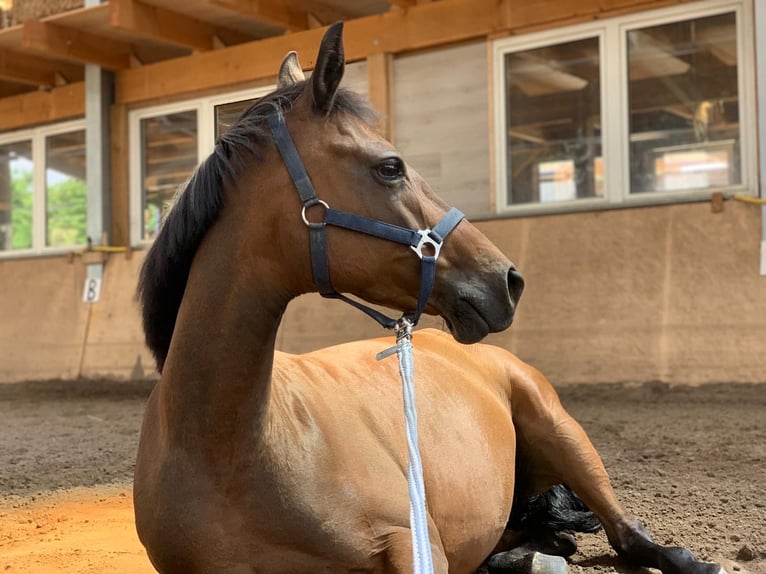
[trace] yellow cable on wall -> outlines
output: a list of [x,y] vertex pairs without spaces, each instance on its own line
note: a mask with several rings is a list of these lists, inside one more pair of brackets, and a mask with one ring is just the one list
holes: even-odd
[[743,194],[736,194],[731,197],[735,200],[747,203],[758,204],[762,205],[766,204],[766,198],[761,198],[747,195]]

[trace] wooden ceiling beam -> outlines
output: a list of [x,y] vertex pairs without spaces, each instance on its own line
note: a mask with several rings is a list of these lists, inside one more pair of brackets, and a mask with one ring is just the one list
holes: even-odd
[[[221,30],[210,24],[186,15],[156,6],[148,5],[138,0],[109,0],[109,19],[110,25],[134,35],[187,48],[196,51],[207,51],[216,48],[216,37],[228,39],[234,34],[242,35],[228,30]],[[241,42],[252,39],[242,37]]]
[[72,118],[84,116],[85,96],[84,82],[78,82],[66,86],[54,88],[49,91],[41,91],[0,98],[0,131],[4,131]]
[[49,22],[33,20],[28,20],[23,23],[22,46],[26,49],[43,53],[51,57],[81,64],[94,64],[110,70],[121,70],[130,67],[132,48],[129,44],[81,30],[67,27]]
[[[537,0],[533,3],[510,0],[441,0],[417,5],[406,10],[393,10],[380,14],[348,20],[344,29],[344,49],[347,62],[366,59],[369,55],[384,52],[395,54],[470,40],[486,39],[500,33],[518,32],[560,25],[562,20],[552,20],[558,0]],[[288,51],[297,50],[304,69],[311,69],[324,29],[311,29],[291,34],[272,37],[216,51],[202,53],[122,71],[118,75],[116,98],[119,103],[131,104],[181,95],[209,89],[220,89],[275,77],[281,60]],[[609,11],[601,6],[607,0],[577,0],[582,4],[580,14],[589,18],[605,17],[616,11],[622,14],[632,10],[641,10],[635,0],[609,0]],[[247,0],[216,0],[226,2]],[[687,2],[691,0],[673,0],[677,2]],[[530,3],[538,7],[532,10]]]
[[53,87],[57,85],[63,85],[76,79],[80,79],[82,75],[77,66],[43,58],[33,55],[0,48],[0,79],[10,82],[47,88]]
[[[289,50],[297,50],[305,69],[313,68],[313,61],[324,32],[321,27],[286,35],[272,37],[222,50],[202,53],[122,71],[118,74],[115,97],[118,102],[129,104],[208,89],[219,89],[226,86],[275,77],[282,58]],[[350,62],[366,58],[370,54],[382,52],[397,53],[480,37],[506,27],[504,2],[496,0],[442,0],[413,7],[406,11],[389,11],[382,14],[349,20],[344,27],[344,41],[346,60]],[[207,0],[229,2],[233,0]]]
[[208,0],[210,4],[242,14],[258,22],[281,28],[289,32],[295,32],[308,29],[308,13],[300,12],[288,6],[286,2],[278,0]]

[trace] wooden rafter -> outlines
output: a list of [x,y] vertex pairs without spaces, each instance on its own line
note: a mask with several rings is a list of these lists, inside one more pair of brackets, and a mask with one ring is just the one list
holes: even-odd
[[[111,26],[129,32],[130,34],[184,47],[197,51],[206,51],[216,48],[216,39],[226,35],[226,40],[231,40],[232,35],[243,36],[237,32],[227,30],[223,31],[208,23],[177,12],[156,6],[148,5],[138,0],[109,0],[110,11],[109,20]],[[249,40],[250,38],[241,37],[238,42]]]
[[286,2],[278,0],[208,0],[210,4],[230,10],[247,16],[256,21],[271,25],[293,32],[308,29],[308,15],[304,12],[299,12],[288,6]]
[[36,86],[46,88],[65,84],[79,75],[75,66],[46,59],[33,55],[0,48],[0,79],[11,82]]
[[0,131],[4,131],[32,125],[53,122],[84,115],[85,93],[84,82],[78,82],[46,91],[40,91],[8,97],[0,98]]
[[128,68],[131,62],[131,48],[129,44],[81,30],[65,27],[55,23],[32,20],[23,22],[22,46],[26,49],[44,53],[55,58],[82,64],[95,64],[110,70],[118,70]]

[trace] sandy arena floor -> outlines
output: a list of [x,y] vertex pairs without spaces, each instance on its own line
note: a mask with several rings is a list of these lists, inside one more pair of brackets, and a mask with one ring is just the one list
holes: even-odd
[[[587,430],[604,459],[619,497],[628,510],[641,517],[659,543],[685,545],[701,558],[722,562],[730,574],[766,574],[766,385],[714,385],[698,388],[670,388],[659,383],[636,386],[614,385],[577,386],[560,389],[565,405]],[[151,383],[118,383],[103,381],[53,382],[0,385],[0,573],[23,574],[112,572],[141,574],[153,572],[133,529],[130,483],[143,406]],[[580,536],[580,549],[570,562],[572,573],[633,573],[650,571],[630,569],[617,559],[601,533]]]

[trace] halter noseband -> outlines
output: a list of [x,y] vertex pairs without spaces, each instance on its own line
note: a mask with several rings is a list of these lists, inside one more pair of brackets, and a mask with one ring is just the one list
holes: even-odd
[[[330,279],[327,242],[325,230],[328,224],[409,246],[421,260],[421,273],[419,294],[416,312],[411,315],[404,315],[413,325],[417,324],[431,293],[435,279],[436,262],[444,239],[459,223],[465,215],[453,206],[432,229],[415,230],[404,228],[378,220],[333,209],[325,202],[318,198],[288,130],[282,113],[268,115],[268,122],[276,144],[303,205],[301,216],[309,231],[312,272],[315,285],[322,297],[340,299],[362,311],[386,328],[395,328],[397,321],[359,302],[345,296],[334,289]],[[311,222],[307,216],[308,209],[317,205],[323,206],[325,212],[323,221]],[[428,255],[422,251],[426,245],[433,253]]]

